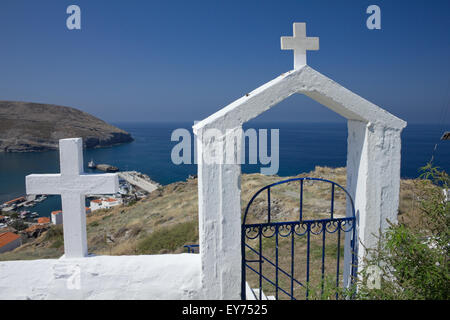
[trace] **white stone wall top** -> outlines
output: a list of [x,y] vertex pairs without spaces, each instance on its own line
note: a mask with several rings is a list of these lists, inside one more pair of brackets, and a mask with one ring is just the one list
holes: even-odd
[[199,299],[201,265],[199,254],[170,254],[168,255],[124,256],[91,256],[84,258],[36,260],[32,261],[16,261],[0,262],[0,300],[7,299],[114,299]]

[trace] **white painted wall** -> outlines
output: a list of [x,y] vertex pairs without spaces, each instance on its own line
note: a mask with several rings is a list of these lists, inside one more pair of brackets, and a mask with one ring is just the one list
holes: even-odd
[[[216,149],[214,142],[209,141],[200,130],[197,134],[198,155],[199,217],[199,240],[202,265],[202,291],[208,299],[240,299],[241,285],[241,212],[240,200],[241,188],[240,178],[241,168],[239,164],[208,164],[204,157],[206,153]],[[236,132],[241,140],[242,129]],[[223,143],[224,158],[226,158],[225,145]]]
[[359,246],[358,254],[362,263],[366,248],[373,248],[377,245],[379,234],[388,228],[388,221],[396,224],[399,201],[400,181],[401,143],[401,129],[391,128],[358,121],[348,121],[348,143],[347,166],[347,189],[355,200],[355,208],[359,224],[358,240],[364,243],[364,246]]
[[[121,205],[123,202],[124,201],[120,198],[102,198],[95,201],[91,201],[90,202],[90,208],[91,212],[102,209],[109,209],[115,206]],[[114,201],[107,201],[110,199],[114,199]],[[100,203],[96,202],[97,201],[101,201]]]
[[16,261],[0,262],[0,299],[134,299],[198,299],[200,290],[200,256],[196,254],[179,254],[175,255],[121,256],[92,256],[85,258],[57,259],[26,261]]
[[52,223],[55,225],[62,225],[63,223],[63,215],[61,210],[60,212],[54,213],[52,211],[51,217]]
[[365,253],[364,247],[369,248],[374,248],[377,244],[380,232],[384,232],[389,225],[388,220],[392,223],[397,223],[397,219],[399,200],[400,185],[401,141],[401,129],[391,128],[385,126],[368,123],[365,130],[365,145],[363,158],[365,161],[360,164],[365,166],[364,170],[365,172],[363,187],[357,186],[355,198],[360,198],[365,199],[364,203],[360,200],[356,209],[359,214],[359,240],[363,242],[364,246],[359,246],[360,265],[363,261],[362,258]]
[[95,211],[103,208],[103,204],[102,202],[98,203],[99,202],[90,201],[90,208],[91,212],[94,212]]

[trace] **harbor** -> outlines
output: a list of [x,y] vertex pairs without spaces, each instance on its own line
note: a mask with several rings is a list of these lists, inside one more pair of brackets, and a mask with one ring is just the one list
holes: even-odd
[[23,196],[6,202],[1,205],[0,206],[1,211],[7,212],[22,208],[23,207],[32,207],[37,203],[39,203],[47,199],[46,195],[31,195],[27,196]]
[[153,181],[146,175],[138,172],[136,171],[128,171],[124,172],[120,172],[118,173],[120,178],[136,188],[142,189],[143,190],[148,193],[152,192],[157,189],[160,185],[160,184]]
[[[33,229],[31,235],[36,236],[36,230],[43,230],[48,225],[62,223],[61,201],[60,196],[44,195],[23,195],[7,201],[0,205],[0,230],[9,230],[24,231]],[[118,167],[106,164],[97,164],[92,160],[88,162],[87,166],[91,171],[118,172],[119,182],[119,193],[108,195],[92,194],[86,195],[85,203],[87,215],[88,214],[100,209],[109,209],[115,206],[124,204],[125,205],[146,197],[160,186],[160,184],[151,180],[148,175],[135,171],[126,171],[120,172]]]

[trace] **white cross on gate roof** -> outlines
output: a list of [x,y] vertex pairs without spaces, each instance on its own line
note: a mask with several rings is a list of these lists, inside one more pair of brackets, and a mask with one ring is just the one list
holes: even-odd
[[75,138],[71,139],[63,139],[59,141],[61,174],[34,174],[26,176],[26,188],[27,194],[38,194],[61,195],[62,202],[65,258],[85,257],[88,253],[87,248],[85,194],[110,194],[117,193],[119,189],[118,177],[117,174],[84,174],[83,169],[83,152],[82,147],[83,143],[81,138]]
[[281,37],[281,50],[294,50],[294,68],[295,70],[307,64],[306,53],[307,50],[319,50],[319,37],[306,37],[306,23],[293,23],[293,37]]

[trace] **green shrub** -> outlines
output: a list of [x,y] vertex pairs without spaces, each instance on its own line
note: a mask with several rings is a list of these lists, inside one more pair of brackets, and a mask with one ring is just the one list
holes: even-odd
[[62,226],[52,226],[45,234],[44,239],[45,241],[49,241],[62,240],[63,238],[63,230]]
[[198,241],[198,222],[195,220],[193,221],[177,224],[173,226],[160,229],[154,232],[139,242],[137,246],[137,250],[139,254],[157,254],[163,252],[173,252],[178,249],[182,248],[183,245],[197,243]]
[[128,207],[130,207],[136,204],[137,202],[137,200],[133,200],[129,201],[126,205]]
[[12,219],[19,219],[18,213],[13,211],[14,212],[9,213],[5,213],[2,215],[6,215],[8,216]]
[[44,238],[44,240],[49,242],[51,243],[49,247],[51,248],[58,249],[62,247],[63,247],[64,243],[63,236],[63,230],[62,226],[53,226],[45,233]]
[[50,246],[50,248],[58,249],[63,247],[64,243],[63,239],[56,239]]
[[[391,224],[386,233],[379,237],[379,247],[368,251],[364,264],[366,267],[360,271],[360,278],[358,282],[358,291],[356,299],[450,299],[449,246],[449,240],[450,202],[445,202],[442,188],[450,188],[450,179],[446,173],[429,164],[422,168],[423,173],[419,182],[420,193],[418,198],[421,214],[418,225]],[[371,273],[370,266],[377,266],[381,276],[380,288],[373,288],[367,282]]]
[[27,228],[27,226],[22,220],[18,219],[15,220],[9,225],[13,228],[19,231],[21,231]]

